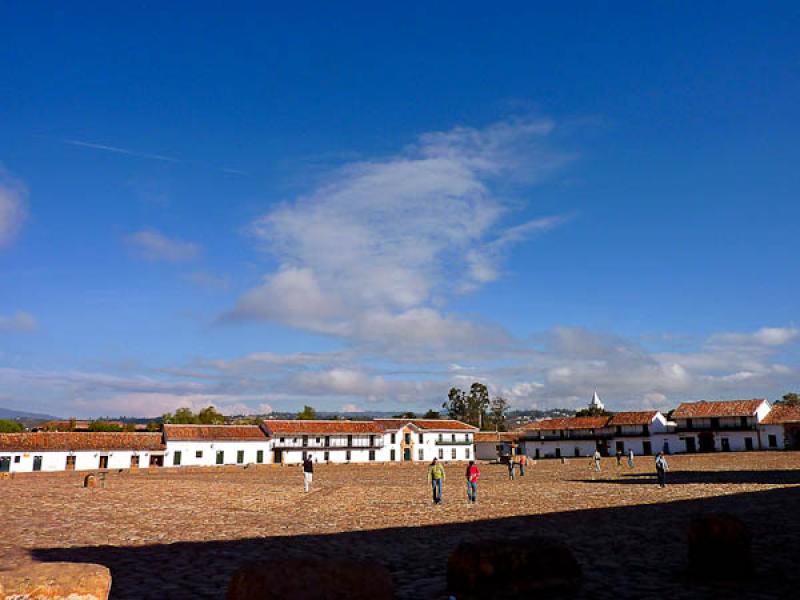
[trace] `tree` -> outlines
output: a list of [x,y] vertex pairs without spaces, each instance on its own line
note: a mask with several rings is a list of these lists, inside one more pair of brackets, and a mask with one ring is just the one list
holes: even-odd
[[423,418],[426,419],[432,419],[434,420],[441,419],[441,414],[439,411],[435,411],[431,409],[430,409],[424,414]]
[[195,424],[199,423],[198,417],[188,408],[179,408],[174,414],[168,413],[165,414],[162,419],[164,423],[177,424]]
[[151,421],[147,423],[147,431],[150,432],[156,432],[160,431],[161,427],[160,423],[156,421]]
[[800,394],[796,393],[788,393],[783,395],[781,403],[791,405],[800,405]]
[[297,414],[297,420],[312,420],[316,418],[316,411],[312,406],[305,405],[302,411]]
[[490,398],[487,386],[478,382],[474,382],[471,387],[469,395],[467,397],[467,422],[482,428],[486,418],[487,410],[490,404]]
[[449,390],[448,399],[442,406],[448,414],[449,418],[462,421],[466,419],[466,394],[458,388],[454,387]]
[[16,421],[5,419],[0,419],[0,433],[17,433],[21,432],[25,429],[22,424]]
[[490,406],[491,412],[491,418],[496,432],[497,431],[506,431],[505,418],[505,414],[509,403],[501,396],[496,396],[491,402]]
[[225,417],[212,406],[201,409],[197,416],[199,423],[203,424],[212,425],[225,424]]
[[603,416],[611,416],[612,413],[603,409],[596,407],[590,407],[576,411],[575,416],[578,417]]
[[393,416],[393,418],[402,419],[416,419],[417,417],[416,413],[408,411],[401,413]]
[[88,428],[89,432],[118,432],[123,430],[122,426],[116,423],[112,423],[105,421],[97,420],[89,423]]

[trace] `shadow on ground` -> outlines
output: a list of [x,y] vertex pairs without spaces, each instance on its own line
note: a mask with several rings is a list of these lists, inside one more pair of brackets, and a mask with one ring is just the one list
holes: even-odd
[[[800,470],[785,469],[787,470],[771,470],[757,471],[753,470],[735,471],[693,471],[689,470],[671,471],[667,473],[667,485],[704,484],[750,484],[773,485],[800,485]],[[575,479],[570,481],[585,483],[619,485],[656,485],[656,473],[621,473],[621,478],[611,479],[603,479],[602,471],[597,479]]]
[[[766,491],[734,494],[703,499],[448,524],[319,535],[279,536],[228,541],[121,547],[108,546],[34,549],[31,554],[38,561],[95,562],[110,567],[113,576],[112,599],[223,598],[228,580],[237,567],[248,561],[298,557],[341,558],[379,561],[393,574],[397,597],[411,599],[446,598],[446,560],[451,551],[461,541],[541,535],[562,539],[572,548],[585,573],[579,598],[794,598],[800,588],[800,510],[800,486]],[[686,579],[686,529],[691,518],[699,514],[724,511],[737,515],[751,528],[758,575],[751,581],[731,587],[702,585]],[[800,474],[779,471],[768,473],[720,473],[724,481],[784,482],[783,477],[796,481]],[[673,479],[702,484],[717,473],[673,473]],[[636,483],[638,477],[624,480]]]

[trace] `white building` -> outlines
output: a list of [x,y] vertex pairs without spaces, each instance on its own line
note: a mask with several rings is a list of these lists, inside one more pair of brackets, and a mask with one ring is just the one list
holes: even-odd
[[165,424],[162,428],[166,445],[166,456],[165,465],[170,466],[204,466],[260,464],[270,462],[270,440],[260,426],[169,424]]
[[536,459],[550,457],[569,457],[592,456],[597,449],[604,455],[608,455],[610,442],[613,430],[608,427],[609,416],[596,416],[594,417],[580,417],[545,419],[529,424],[519,432],[522,445],[522,451],[529,457]]
[[672,448],[673,452],[682,452],[747,451],[764,449],[766,445],[761,438],[759,425],[770,411],[770,404],[764,399],[721,401],[683,403],[673,412],[672,417],[676,424],[675,436],[677,448]]
[[384,441],[384,428],[374,421],[312,420],[264,420],[263,427],[271,437],[272,461],[277,464],[299,464],[307,454],[316,462],[334,463],[369,462],[387,462],[389,454]]
[[763,447],[768,450],[800,450],[800,405],[789,405],[780,403],[772,406],[770,412],[760,421],[759,428],[761,433]]
[[27,433],[0,433],[0,472],[67,471],[76,471],[106,469],[127,469],[163,465],[165,451],[161,433],[98,432],[31,432]]
[[479,460],[497,460],[502,456],[511,456],[516,453],[519,442],[519,432],[475,432],[474,439],[475,458]]
[[605,410],[605,407],[600,398],[596,390],[589,404],[589,409],[594,409],[601,412]]
[[658,411],[652,411],[616,412],[609,420],[606,426],[612,432],[611,446],[610,450],[614,453],[618,452],[627,455],[632,448],[635,455],[652,455],[662,450],[665,444],[669,445],[670,438],[667,426],[667,421],[663,414]]
[[464,461],[474,459],[474,436],[478,428],[456,420],[444,419],[375,419],[375,423],[383,427],[385,433],[384,437],[388,451],[388,460],[393,462],[408,461],[430,462],[434,458],[445,461]]

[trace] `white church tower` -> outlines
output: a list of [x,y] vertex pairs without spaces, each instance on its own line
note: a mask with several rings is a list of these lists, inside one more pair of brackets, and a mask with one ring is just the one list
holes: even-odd
[[592,398],[589,404],[589,409],[597,409],[600,411],[604,411],[604,405],[601,400],[596,390],[595,390]]

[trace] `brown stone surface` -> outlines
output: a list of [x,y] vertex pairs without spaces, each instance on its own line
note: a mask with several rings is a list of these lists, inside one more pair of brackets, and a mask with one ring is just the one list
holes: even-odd
[[539,536],[533,536],[528,538],[513,540],[502,538],[477,542],[466,542],[459,545],[448,560],[447,577],[449,593],[460,600],[520,600],[531,597],[546,598],[563,595],[576,591],[580,582],[581,569],[571,550],[564,542]]
[[0,571],[0,598],[8,600],[107,600],[111,584],[111,575],[108,568],[96,564],[54,563],[23,564],[16,569]]
[[335,560],[305,559],[290,559],[252,563],[241,568],[233,575],[227,591],[227,600],[284,600],[290,598],[294,600],[393,600],[394,596],[391,575],[385,567],[376,563]]
[[97,487],[97,477],[93,474],[89,474],[84,477],[83,487],[88,488],[93,488]]
[[567,543],[584,571],[578,598],[681,598],[714,597],[714,586],[687,577],[687,527],[698,514],[725,512],[737,516],[750,528],[756,571],[753,578],[736,585],[736,598],[793,597],[800,586],[800,510],[800,453],[762,452],[670,457],[670,478],[665,490],[656,486],[652,458],[637,458],[635,469],[617,468],[613,458],[603,459],[601,473],[592,473],[589,459],[541,460],[527,469],[525,476],[509,482],[505,466],[481,464],[478,505],[467,505],[462,464],[448,465],[443,505],[432,506],[425,465],[317,465],[313,493],[303,494],[301,468],[275,466],[156,469],[108,474],[109,486],[100,495],[81,488],[85,473],[33,473],[0,480],[0,501],[4,516],[0,546],[0,570],[35,560],[97,563],[110,567],[114,580],[111,599],[223,599],[232,574],[247,562],[295,558],[341,559],[379,562],[391,572],[397,599],[446,599],[447,559],[460,542],[544,535]]
[[751,535],[749,529],[741,519],[729,514],[710,514],[697,517],[690,524],[688,536],[688,553],[689,573],[696,578],[703,579],[738,580],[752,576],[754,569],[751,547]]

